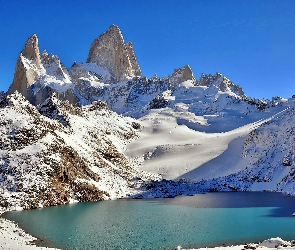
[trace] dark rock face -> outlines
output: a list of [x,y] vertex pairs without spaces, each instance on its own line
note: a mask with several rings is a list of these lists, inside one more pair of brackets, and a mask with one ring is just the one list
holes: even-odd
[[166,99],[162,96],[156,96],[149,104],[149,109],[158,109],[166,107],[168,103],[168,100]]

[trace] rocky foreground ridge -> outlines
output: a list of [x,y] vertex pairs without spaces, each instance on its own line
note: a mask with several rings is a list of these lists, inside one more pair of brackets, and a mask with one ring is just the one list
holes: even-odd
[[20,94],[16,92],[0,100],[0,132],[1,136],[0,147],[0,205],[6,207],[14,207],[33,208],[67,203],[73,201],[86,201],[112,199],[131,195],[137,180],[152,179],[156,177],[139,171],[126,159],[122,151],[127,142],[135,138],[141,127],[134,119],[120,116],[109,110],[105,102],[98,102],[82,107],[74,107],[67,102],[63,102],[53,96],[37,107],[32,105]]

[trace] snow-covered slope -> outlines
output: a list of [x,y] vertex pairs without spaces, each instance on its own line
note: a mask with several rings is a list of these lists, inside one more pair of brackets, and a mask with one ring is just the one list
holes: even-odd
[[140,169],[154,173],[158,173],[165,179],[174,180],[166,182],[157,182],[152,189],[148,185],[143,197],[150,197],[160,196],[167,191],[170,195],[189,194],[198,192],[215,191],[274,191],[295,194],[294,186],[295,182],[294,127],[294,120],[295,114],[294,101],[290,100],[289,103],[293,108],[287,108],[269,117],[224,133],[205,133],[192,130],[185,126],[178,126],[175,118],[170,116],[169,110],[165,109],[154,111],[141,119],[144,129],[140,134],[140,138],[128,144],[126,152],[130,158],[136,158],[141,165]]
[[131,165],[122,152],[128,142],[135,138],[140,126],[134,119],[120,116],[108,109],[106,103],[98,101],[82,108],[74,107],[67,102],[61,102],[54,96],[37,107],[32,106],[22,95],[16,93],[1,99],[0,104],[0,133],[1,137],[0,146],[0,205],[6,207],[19,206],[25,208],[30,208],[67,203],[73,201],[87,201],[125,197],[133,192],[134,180],[147,178],[150,180],[153,176],[140,172]]
[[295,148],[295,143],[294,132],[295,128],[294,123],[295,111],[294,107],[279,114],[272,119],[253,131],[245,138],[241,157],[236,163],[231,166],[232,174],[202,183],[210,189],[223,190],[228,190],[230,189],[244,191],[248,190],[257,191],[261,191],[265,190],[282,192],[295,195],[295,190],[294,188],[295,180],[294,176],[295,172],[295,156],[294,152]]

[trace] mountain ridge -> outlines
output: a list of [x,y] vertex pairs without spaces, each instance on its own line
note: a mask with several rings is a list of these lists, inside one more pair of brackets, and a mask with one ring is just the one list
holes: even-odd
[[[115,25],[111,25],[108,30],[93,41],[90,47],[88,57],[86,63],[74,63],[71,68],[67,69],[61,62],[57,55],[48,54],[45,50],[40,56],[38,44],[38,39],[36,33],[28,39],[23,50],[19,55],[13,82],[8,91],[8,95],[17,90],[29,100],[32,104],[39,104],[49,97],[52,92],[60,93],[59,97],[63,100],[67,100],[74,104],[84,105],[88,101],[82,88],[94,88],[93,92],[98,92],[97,88],[107,87],[106,84],[113,84],[124,81],[136,81],[141,78],[146,79],[142,74],[139,66],[136,60],[135,54],[131,42],[124,43],[124,38],[119,28]],[[190,80],[196,85],[205,86],[209,86],[213,81],[203,74],[200,79],[200,81],[196,80],[190,67],[186,65],[182,68],[175,69],[172,75],[161,79],[154,77],[144,81],[152,83],[158,81],[167,82],[172,88],[185,81]],[[244,95],[243,90],[225,77],[218,88],[222,91],[231,91],[235,85],[235,92],[242,96]],[[102,98],[102,96],[96,96],[92,99]],[[219,78],[222,74],[217,74],[214,76]],[[91,99],[88,104],[92,101]]]
[[[292,187],[294,171],[293,139],[293,118],[295,99],[275,97],[271,100],[257,99],[246,96],[242,88],[219,73],[212,75],[201,74],[200,79],[196,79],[189,65],[174,69],[173,73],[165,78],[154,77],[150,78],[142,76],[131,42],[125,43],[120,29],[114,24],[91,44],[87,61],[83,63],[75,63],[69,68],[65,67],[59,57],[44,51],[40,54],[37,37],[35,34],[28,39],[18,58],[13,82],[7,93],[0,93],[0,132],[1,136],[0,153],[0,184],[3,191],[0,196],[0,206],[11,207],[33,208],[79,201],[85,201],[131,197],[172,197],[176,195],[197,193],[211,191],[240,191],[269,190],[295,194]],[[265,157],[265,151],[276,157]]]

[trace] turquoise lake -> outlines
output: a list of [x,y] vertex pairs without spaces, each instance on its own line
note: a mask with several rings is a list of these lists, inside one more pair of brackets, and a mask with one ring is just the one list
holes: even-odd
[[5,213],[2,217],[15,221],[25,230],[36,237],[43,239],[51,246],[66,249],[174,249],[178,246],[187,247],[219,246],[221,245],[242,244],[246,242],[258,242],[273,237],[280,237],[286,240],[295,239],[295,217],[291,217],[295,209],[295,197],[282,195],[277,193],[235,192],[237,193],[211,193],[185,197],[184,196],[168,199],[122,200],[81,203],[31,210]]

